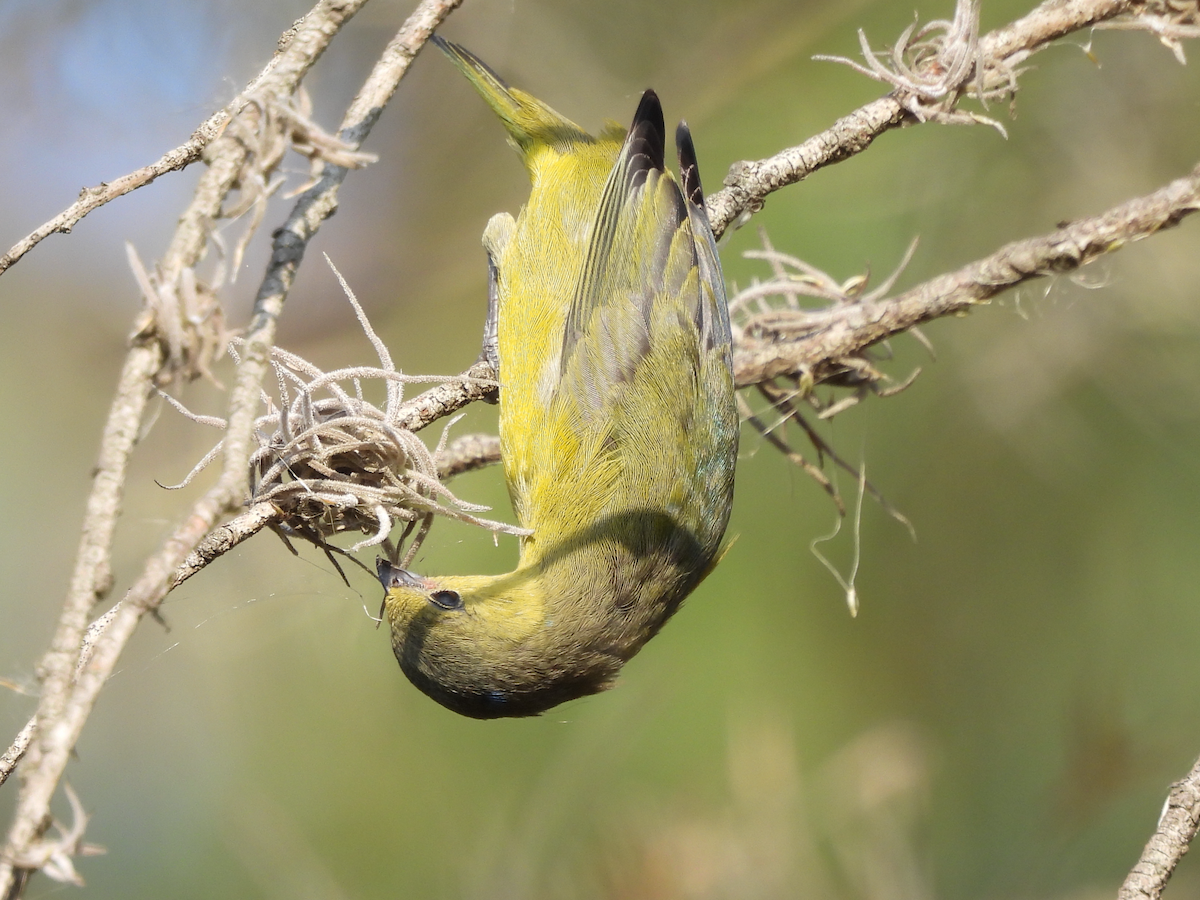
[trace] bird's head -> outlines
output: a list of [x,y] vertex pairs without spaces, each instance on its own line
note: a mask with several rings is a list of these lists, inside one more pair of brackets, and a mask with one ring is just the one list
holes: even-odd
[[465,715],[477,718],[534,715],[572,696],[595,691],[574,687],[563,655],[555,651],[556,630],[547,619],[536,572],[521,570],[504,575],[424,577],[380,559],[377,563],[378,576],[386,592],[384,606],[394,652],[403,671],[414,685],[444,706]]

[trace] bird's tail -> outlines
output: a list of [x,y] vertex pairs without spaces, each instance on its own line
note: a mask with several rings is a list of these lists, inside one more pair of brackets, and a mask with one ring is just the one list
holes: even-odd
[[483,62],[464,48],[434,34],[432,39],[466,77],[503,122],[511,141],[526,162],[539,146],[550,146],[565,152],[572,144],[591,143],[595,140],[578,126],[524,91],[511,87]]

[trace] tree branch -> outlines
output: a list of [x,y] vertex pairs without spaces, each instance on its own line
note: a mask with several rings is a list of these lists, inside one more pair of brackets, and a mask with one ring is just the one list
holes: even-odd
[[[85,512],[84,529],[69,590],[53,643],[39,669],[43,682],[37,718],[41,724],[61,721],[78,662],[89,610],[111,587],[110,552],[129,460],[143,420],[147,401],[168,357],[154,311],[148,308],[139,315],[113,404],[102,438],[96,474]],[[211,162],[177,228],[163,261],[164,282],[174,273],[182,273],[201,259],[207,245],[207,223],[218,215],[222,201],[236,183],[250,152],[240,139],[222,136],[211,148]],[[11,861],[21,855],[39,828],[74,740],[67,729],[45,725],[36,729],[26,763],[23,789],[6,847],[0,855],[0,895],[11,880]],[[324,0],[285,35],[286,46],[252,83],[260,95],[279,96],[290,94],[337,30],[358,4]],[[44,771],[51,774],[45,779],[35,775]],[[250,113],[257,107],[247,106],[243,112]]]
[[[293,43],[299,34],[304,39],[312,36],[300,26],[320,20],[332,24],[337,20],[336,7],[350,7],[342,18],[347,18],[359,4],[322,3],[305,18],[297,21],[279,40],[274,57],[237,97],[224,108],[214,113],[194,131],[188,141],[164,154],[159,160],[114,180],[83,188],[77,201],[50,220],[19,241],[0,258],[0,275],[8,269],[45,238],[54,233],[69,234],[73,226],[89,213],[115,199],[150,183],[163,174],[182,169],[200,159],[206,147],[222,135],[227,125],[251,103],[256,92],[265,87],[280,65],[310,57],[311,51],[293,47]],[[319,11],[323,6],[335,15],[328,17]]]
[[[45,838],[51,798],[97,696],[143,614],[156,608],[170,590],[237,543],[276,520],[268,504],[257,504],[229,523],[217,524],[245,502],[248,462],[255,447],[253,427],[278,318],[310,239],[337,205],[338,191],[348,169],[327,162],[276,235],[270,264],[259,290],[229,406],[221,477],[151,558],[122,601],[89,627],[86,615],[111,584],[110,552],[129,460],[156,381],[204,370],[204,360],[170,335],[196,326],[178,305],[163,302],[187,293],[189,273],[205,252],[211,225],[234,186],[244,183],[256,151],[245,136],[257,132],[269,103],[286,101],[337,30],[366,0],[324,0],[285,34],[272,61],[235,101],[202,124],[189,141],[146,168],[84,192],[79,201],[0,256],[0,274],[50,233],[65,232],[92,209],[206,154],[210,164],[147,293],[147,309],[139,316],[104,435],[74,573],[53,645],[40,666],[43,687],[37,715],[0,759],[0,784],[27,751],[16,814],[0,859],[0,896],[17,897],[26,875],[54,858],[59,868],[70,850]],[[739,387],[786,375],[817,384],[872,345],[928,320],[970,308],[1023,281],[1076,269],[1098,256],[1167,227],[1200,208],[1200,168],[1158,191],[1047,235],[1010,244],[993,255],[890,299],[840,305],[827,310],[780,312],[754,319],[737,347],[735,366]],[[823,167],[859,153],[887,129],[920,121],[924,108],[911,91],[900,88],[852,113],[806,142],[763,160],[734,164],[722,190],[707,199],[714,232],[719,235],[762,205],[768,194]],[[953,105],[973,78],[984,97],[1000,82],[1015,86],[1015,67],[1050,42],[1070,32],[1130,15],[1150,15],[1151,0],[1047,0],[1029,15],[978,40],[971,48],[976,63],[959,82],[945,86]],[[352,149],[360,146],[431,30],[462,0],[424,0],[388,47],[344,117],[338,136]],[[1200,773],[1195,771],[1172,792],[1172,803],[1135,874],[1158,888],[1133,887],[1126,897],[1155,897],[1196,830]],[[491,369],[483,363],[411,400],[401,425],[414,431],[472,401],[494,397]],[[498,456],[492,439],[472,448],[457,441],[440,460],[448,474],[494,460]],[[207,326],[215,331],[192,344],[215,344],[217,308]],[[258,160],[258,174],[273,166],[278,157]]]
[[[841,118],[828,129],[797,145],[762,160],[734,162],[721,190],[707,197],[707,209],[714,234],[719,238],[727,229],[761,209],[767,196],[785,186],[799,182],[822,167],[845,160],[865,150],[878,136],[895,127],[920,122],[912,110],[912,95],[901,88]],[[985,72],[1010,74],[1015,87],[1015,68],[1035,53],[1067,34],[1149,7],[1151,0],[1046,0],[1029,14],[978,39],[977,65],[967,69],[958,85],[944,85],[946,92],[956,92],[980,76],[977,67]]]
[[451,442],[437,457],[439,479],[447,480],[461,474],[501,462],[501,442],[498,436],[486,434],[469,434],[460,437]]
[[[235,508],[245,496],[252,427],[265,360],[273,341],[274,324],[300,256],[292,243],[284,261],[289,277],[280,276],[278,251],[260,293],[231,400],[224,470],[220,480],[151,559],[96,642],[89,660],[81,660],[87,610],[109,587],[108,555],[129,456],[137,435],[149,394],[167,356],[153,309],[141,315],[102,446],[100,468],[89,505],[76,571],[54,642],[42,665],[43,689],[35,726],[30,736],[16,813],[0,858],[0,896],[20,893],[28,869],[42,867],[56,850],[41,838],[49,819],[49,803],[95,699],[142,615],[157,606],[172,584],[172,574],[223,515]],[[286,46],[254,83],[259,97],[278,100],[291,94],[333,36],[365,0],[323,0],[280,41]],[[356,143],[365,137],[416,52],[432,30],[462,0],[424,0],[402,28],[354,104],[342,129],[354,129]],[[243,141],[231,136],[224,146],[214,146],[213,161],[178,229],[161,269],[181,274],[202,257],[208,234],[204,224],[217,216],[222,201],[237,181],[249,153]],[[305,222],[309,238],[335,204],[336,191],[318,191],[319,186],[303,195],[289,223]],[[4,757],[9,770],[22,753],[16,743]],[[66,877],[76,877],[66,856]],[[247,104],[242,114],[252,113],[261,107]]]
[[1118,893],[1118,900],[1158,900],[1178,863],[1186,853],[1200,826],[1200,759],[1186,777],[1172,786],[1154,834],[1147,844],[1138,862],[1126,878]]
[[844,359],[856,356],[874,344],[936,318],[962,313],[1000,293],[1032,279],[1073,271],[1098,257],[1173,226],[1200,208],[1200,165],[1189,174],[1152,193],[1123,203],[1103,214],[1071,223],[1049,234],[1011,243],[989,256],[926,282],[891,299],[838,305],[820,310],[781,310],[756,316],[749,322],[734,354],[735,380],[741,388],[782,376],[797,376],[815,385],[842,371]]
[[[485,363],[478,363],[457,379],[439,385],[417,396],[402,407],[403,427],[416,431],[495,391],[491,368]],[[170,588],[175,588],[223,555],[264,528],[277,525],[284,520],[283,512],[269,502],[257,502],[233,519],[212,529],[176,570]],[[453,441],[437,456],[438,476],[443,481],[465,472],[499,462],[499,437],[476,434],[463,436]]]

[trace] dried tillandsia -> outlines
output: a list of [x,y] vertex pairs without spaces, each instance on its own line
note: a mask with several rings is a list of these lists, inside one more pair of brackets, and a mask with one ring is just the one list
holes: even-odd
[[[410,376],[397,371],[386,347],[375,333],[360,305],[343,280],[342,284],[365,333],[377,353],[380,365],[346,367],[325,372],[292,352],[274,347],[271,359],[277,382],[277,398],[262,392],[265,411],[254,423],[260,446],[251,458],[251,502],[271,502],[282,514],[276,529],[286,536],[298,536],[323,546],[329,537],[350,531],[368,535],[347,549],[351,552],[379,544],[390,549],[389,538],[397,523],[404,527],[400,540],[409,539],[405,562],[413,558],[433,519],[439,515],[478,525],[493,531],[523,536],[525,529],[476,516],[489,508],[457,498],[441,481],[436,460],[457,417],[448,423],[436,448],[431,450],[413,433],[399,424],[405,384],[450,381],[457,377]],[[224,419],[194,414],[173,398],[166,399],[182,413],[198,423],[224,428]],[[373,381],[382,382],[386,397],[381,407],[365,398],[363,385]],[[221,450],[217,444],[175,488],[185,487]],[[236,359],[239,342],[235,339],[229,349]]]

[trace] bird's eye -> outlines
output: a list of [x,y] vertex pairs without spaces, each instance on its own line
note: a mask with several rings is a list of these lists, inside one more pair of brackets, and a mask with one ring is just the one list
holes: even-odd
[[454,610],[461,609],[464,604],[461,596],[457,591],[451,590],[439,590],[432,593],[429,598],[432,603],[442,609],[449,610]]

